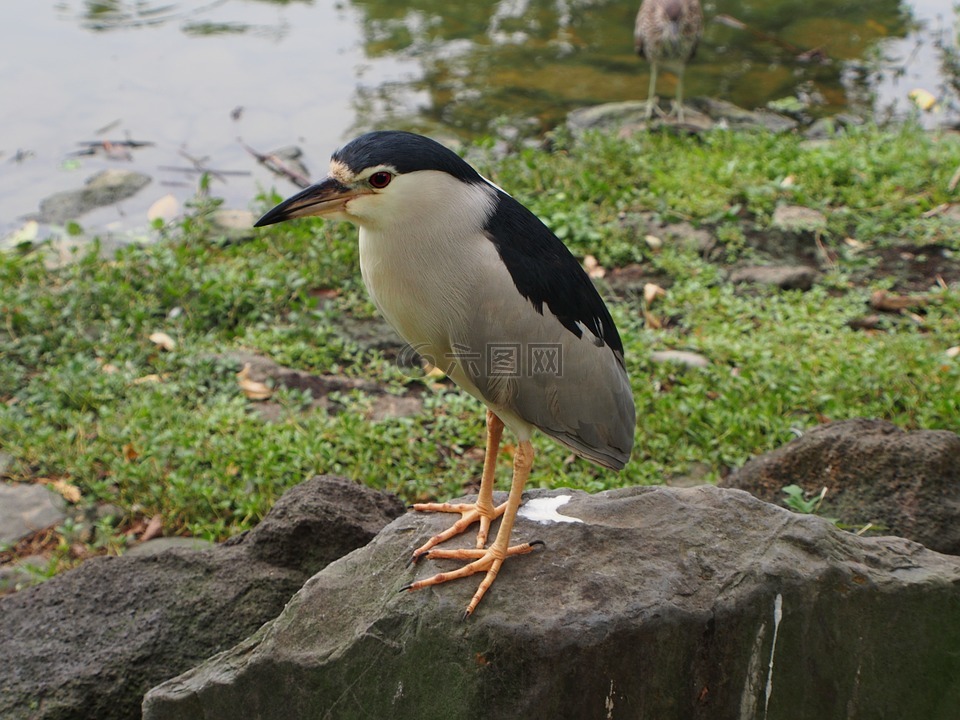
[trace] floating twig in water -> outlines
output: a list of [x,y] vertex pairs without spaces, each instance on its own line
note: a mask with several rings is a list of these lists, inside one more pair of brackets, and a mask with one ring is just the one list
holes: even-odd
[[713,20],[725,26],[740,30],[745,30],[758,39],[772,43],[793,55],[799,62],[815,62],[821,64],[829,64],[831,61],[822,47],[811,48],[805,50],[771,33],[755,28],[740,20],[730,15],[722,14],[714,16]]
[[299,160],[301,153],[298,148],[291,148],[267,154],[263,154],[258,152],[238,139],[243,148],[257,159],[257,161],[271,171],[288,179],[300,188],[306,188],[311,184],[304,166]]

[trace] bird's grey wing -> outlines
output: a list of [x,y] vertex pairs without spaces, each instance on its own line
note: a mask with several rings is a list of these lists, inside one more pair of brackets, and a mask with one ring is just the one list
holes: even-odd
[[452,337],[454,344],[469,350],[473,363],[462,368],[481,396],[510,425],[510,415],[536,427],[582,455],[602,465],[618,469],[630,458],[635,424],[635,411],[631,388],[623,364],[623,346],[611,316],[592,283],[568,249],[535,216],[505,193],[500,193],[499,206],[486,230],[490,245],[473,307]]

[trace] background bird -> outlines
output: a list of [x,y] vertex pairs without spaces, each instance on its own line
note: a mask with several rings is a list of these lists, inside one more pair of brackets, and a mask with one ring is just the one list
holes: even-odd
[[[459,386],[486,404],[487,444],[479,494],[475,503],[427,503],[414,505],[415,510],[459,513],[461,519],[414,551],[412,558],[455,558],[470,561],[457,570],[414,582],[403,589],[412,590],[477,573],[486,573],[463,616],[471,615],[507,556],[530,552],[534,543],[510,545],[511,532],[535,455],[529,437],[536,428],[585,458],[613,470],[624,467],[633,446],[635,411],[618,332],[608,311],[588,276],[561,241],[528,209],[482,176],[455,153],[429,138],[405,132],[383,131],[362,135],[332,154],[328,177],[281,203],[260,218],[257,227],[312,214],[358,224],[361,274],[373,302],[402,337],[430,363],[444,370]],[[494,472],[504,425],[518,437],[508,501],[498,506],[493,503]],[[475,522],[480,522],[475,549],[442,551],[434,546],[464,531]],[[486,547],[491,521],[503,515],[495,541]]]
[[702,10],[699,0],[643,0],[636,17],[634,36],[636,53],[650,62],[651,72],[647,99],[646,118],[651,118],[656,100],[655,94],[658,69],[661,64],[675,72],[678,78],[674,106],[679,120],[683,122],[683,84],[685,65],[694,55],[702,33]]

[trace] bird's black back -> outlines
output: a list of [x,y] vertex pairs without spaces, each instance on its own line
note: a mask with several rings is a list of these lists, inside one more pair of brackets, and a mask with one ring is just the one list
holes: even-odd
[[606,306],[589,277],[561,240],[526,207],[501,190],[497,190],[498,206],[487,222],[486,233],[496,247],[518,290],[542,314],[544,304],[570,332],[581,338],[582,331],[577,322],[586,327],[616,353],[622,366],[623,349],[621,338]]

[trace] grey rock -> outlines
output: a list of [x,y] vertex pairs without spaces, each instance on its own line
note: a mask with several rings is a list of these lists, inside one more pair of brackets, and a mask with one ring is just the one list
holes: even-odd
[[60,523],[66,518],[61,497],[44,486],[35,484],[16,484],[0,483],[0,545],[12,544],[32,533]]
[[799,122],[787,116],[768,110],[759,110],[753,111],[742,108],[727,101],[708,97],[690,98],[689,104],[697,111],[710,117],[715,123],[724,127],[743,130],[758,129],[773,132],[790,132],[799,126]]
[[639,123],[645,119],[646,101],[623,101],[625,102],[608,103],[576,109],[567,115],[567,128],[576,135],[588,130],[597,130],[615,132],[625,125]]
[[0,635],[3,639],[3,660],[0,664],[0,716],[6,720],[138,719],[141,700],[147,689],[244,639],[277,614],[308,577],[333,560],[369,541],[384,524],[404,511],[398,499],[339,478],[316,477],[293,488],[282,497],[258,527],[213,548],[201,550],[174,549],[148,556],[98,557],[43,584],[0,599]]
[[784,290],[797,289],[805,291],[811,289],[819,275],[816,269],[804,266],[748,266],[735,269],[729,275],[730,282],[736,284],[746,283],[776,286]]
[[710,232],[702,228],[696,228],[688,222],[664,223],[656,213],[623,212],[618,219],[619,224],[624,230],[635,235],[638,240],[647,236],[654,236],[664,244],[685,249],[692,249],[699,253],[707,253],[715,244],[715,240]]
[[803,135],[808,140],[822,140],[834,138],[838,132],[838,124],[834,118],[824,117],[816,120],[804,131]]
[[827,226],[827,217],[819,211],[808,207],[791,205],[777,205],[770,225],[775,229],[787,232],[799,233],[804,232],[815,232],[824,230]]
[[42,222],[61,224],[74,219],[98,207],[111,205],[134,195],[151,181],[150,177],[140,173],[117,169],[109,169],[100,172],[87,180],[83,188],[76,190],[59,192],[41,201],[38,219]]
[[14,461],[14,457],[10,454],[2,451],[0,451],[0,476],[6,475],[12,466]]
[[[244,642],[146,694],[144,720],[351,718],[472,718],[647,718],[687,720],[767,717],[782,720],[895,717],[954,718],[960,697],[960,561],[900,538],[862,538],[841,531],[820,518],[795,514],[739,492],[703,486],[690,489],[657,487],[629,488],[591,495],[571,490],[529,492],[527,505],[560,495],[572,496],[556,517],[576,521],[542,524],[521,516],[515,529],[515,541],[544,540],[547,546],[533,554],[509,559],[474,616],[461,623],[459,616],[479,582],[477,577],[411,593],[397,592],[412,580],[457,567],[457,561],[427,561],[408,569],[409,550],[450,524],[450,517],[411,513],[390,524],[371,544],[332,564],[309,581],[277,618]],[[470,532],[449,545],[468,548],[474,539]]]
[[905,431],[883,420],[853,419],[818,426],[782,447],[752,459],[723,481],[724,485],[746,490],[769,502],[782,503],[784,485],[797,484],[812,495],[828,487],[820,513],[857,526],[872,523],[889,533],[903,536],[940,552],[960,555],[960,435],[944,430]]
[[219,208],[210,215],[210,221],[215,231],[220,233],[223,240],[233,243],[244,242],[252,239],[257,235],[253,225],[257,218],[251,211],[239,209]]
[[378,316],[371,318],[359,318],[349,315],[344,315],[338,324],[338,329],[341,335],[357,345],[361,351],[366,352],[376,351],[382,354],[385,358],[401,360],[405,358],[409,365],[415,359],[415,355],[410,353],[408,345],[385,320]]
[[[312,399],[311,407],[333,412],[339,411],[339,404],[330,399],[331,394],[347,393],[358,391],[371,397],[370,407],[366,415],[367,419],[376,422],[391,418],[415,416],[422,411],[423,402],[419,395],[420,386],[416,386],[404,395],[389,394],[385,387],[370,381],[338,375],[317,375],[280,365],[269,358],[251,353],[236,351],[218,357],[241,366],[247,366],[248,377],[255,382],[269,383],[274,387],[282,386],[309,393]],[[261,416],[268,420],[278,420],[284,410],[279,405],[269,402],[259,402],[254,407]]]
[[215,543],[194,537],[184,537],[174,536],[155,538],[135,545],[124,553],[124,557],[141,557],[161,554],[169,550],[176,549],[201,550],[214,547]]
[[566,121],[567,127],[574,136],[590,130],[619,133],[628,133],[648,128],[667,126],[683,131],[702,132],[718,126],[739,129],[756,129],[774,132],[788,132],[798,127],[798,122],[786,116],[767,110],[750,111],[723,100],[705,97],[690,98],[685,105],[685,122],[681,123],[671,116],[646,120],[646,100],[618,102],[580,108],[569,113]]
[[695,352],[678,350],[665,350],[651,352],[651,360],[655,363],[670,363],[682,365],[686,367],[703,368],[708,367],[710,363],[709,359]]
[[49,560],[42,555],[29,555],[18,559],[14,562],[0,566],[0,594],[19,590],[36,584],[41,581],[42,576],[39,574],[49,565]]

